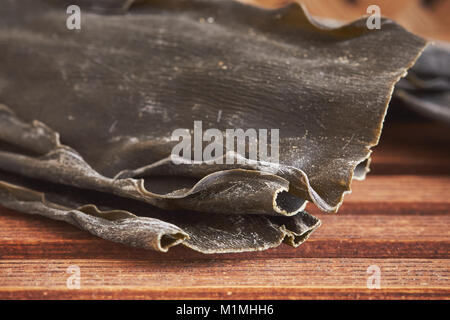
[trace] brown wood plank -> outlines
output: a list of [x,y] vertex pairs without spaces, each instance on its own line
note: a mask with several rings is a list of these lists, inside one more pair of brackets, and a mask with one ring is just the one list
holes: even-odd
[[384,127],[380,143],[379,145],[373,148],[371,171],[371,175],[377,174],[384,175],[390,174],[399,175],[403,174],[412,175],[450,175],[450,126],[439,123],[395,123],[388,121]]
[[[157,261],[137,260],[94,260],[71,259],[43,261],[39,260],[8,260],[0,261],[0,298],[93,298],[106,299],[118,297],[123,298],[207,298],[211,297],[226,298],[318,298],[347,298],[351,297],[378,298],[427,298],[448,297],[450,289],[450,260],[412,259],[403,260],[399,259],[297,259],[235,260],[162,260]],[[73,264],[80,268],[81,289],[67,289],[66,282],[69,276],[66,269]],[[367,270],[373,264],[380,268],[380,281],[381,289],[367,289]]]
[[[99,239],[92,236],[71,226],[56,221],[37,221],[41,218],[34,218],[18,224],[17,233],[5,231],[0,231],[0,258],[5,259],[35,259],[40,257],[44,259],[65,258],[117,258],[128,259],[145,258],[150,260],[167,259],[192,258],[209,260],[226,258],[231,259],[255,258],[262,259],[273,257],[283,258],[304,257],[360,257],[383,258],[395,257],[410,258],[433,258],[437,259],[450,258],[449,216],[433,216],[429,219],[421,216],[409,216],[403,217],[395,216],[391,219],[386,220],[386,215],[366,216],[368,215],[356,216],[322,216],[323,225],[312,235],[310,239],[298,248],[292,248],[285,245],[263,252],[217,255],[203,255],[182,247],[172,248],[169,253],[164,254],[141,249],[131,248]],[[27,224],[34,225],[28,228]]]
[[443,176],[439,177],[433,176],[371,176],[369,175],[365,181],[354,181],[352,184],[353,193],[345,198],[345,202],[361,202],[368,203],[372,202],[419,203],[441,203],[450,204],[450,176]]
[[[344,197],[344,202],[338,214],[342,215],[347,214],[361,214],[365,213],[378,214],[387,214],[391,215],[396,214],[448,214],[450,209],[450,176],[411,176],[407,175],[393,176],[383,176],[369,175],[365,181],[354,181],[352,184],[352,192]],[[320,212],[311,204],[308,208],[312,214]]]

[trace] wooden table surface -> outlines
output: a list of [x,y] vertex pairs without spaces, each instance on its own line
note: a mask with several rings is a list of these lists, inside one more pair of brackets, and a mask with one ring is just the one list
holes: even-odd
[[[380,145],[375,148],[371,173],[364,182],[353,182],[353,193],[345,198],[344,204],[338,214],[322,214],[310,204],[308,210],[322,219],[323,224],[306,243],[296,249],[283,245],[278,248],[262,252],[239,254],[203,255],[182,247],[173,248],[165,254],[126,247],[99,239],[64,223],[0,208],[0,298],[65,299],[109,299],[113,298],[188,299],[218,298],[239,299],[368,298],[450,298],[450,127],[432,122],[415,120],[408,122],[389,119],[386,123]],[[66,284],[69,274],[67,268],[74,265],[80,268],[81,289],[69,289]],[[380,289],[367,288],[368,268],[373,265],[380,269]]]

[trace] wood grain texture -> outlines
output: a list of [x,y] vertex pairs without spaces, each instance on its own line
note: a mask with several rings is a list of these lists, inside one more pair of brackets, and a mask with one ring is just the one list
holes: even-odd
[[[424,298],[435,298],[447,295],[450,284],[449,270],[450,260],[414,259],[388,259],[384,260],[368,259],[295,259],[233,260],[178,260],[176,263],[162,259],[158,261],[138,260],[95,260],[71,259],[44,261],[40,260],[12,260],[0,262],[2,270],[0,296],[11,298],[23,297],[34,298],[125,298],[200,298],[215,297],[240,298],[244,297],[261,298],[291,298],[327,297],[340,298],[358,297],[373,298],[389,293],[396,297],[414,297],[419,293]],[[77,290],[67,290],[66,285],[67,274],[66,270],[69,265],[78,265],[81,270],[81,288]],[[377,265],[381,270],[381,289],[367,289],[367,268],[371,265]]]
[[[436,176],[450,175],[450,127],[443,125],[432,123],[417,123],[415,122],[393,123],[386,121],[381,138],[380,144],[373,149],[373,159],[371,167],[371,174],[384,175],[438,175]],[[403,110],[397,106],[392,106],[393,111]]]
[[[319,216],[323,223],[307,242],[296,249],[283,245],[278,248],[262,252],[219,255],[203,255],[182,247],[173,248],[166,254],[130,248],[96,238],[69,225],[0,208],[0,298],[39,299],[207,299],[334,299],[380,299],[450,299],[450,173],[450,128],[434,123],[392,123],[387,121],[381,143],[374,152],[373,169],[366,181],[353,183],[353,192],[345,198],[344,204],[338,214],[323,214],[309,204],[308,211]],[[381,289],[366,289],[367,269],[372,264],[381,268]],[[69,290],[65,284],[70,275],[66,271],[70,265],[78,265],[81,271],[81,290]]]

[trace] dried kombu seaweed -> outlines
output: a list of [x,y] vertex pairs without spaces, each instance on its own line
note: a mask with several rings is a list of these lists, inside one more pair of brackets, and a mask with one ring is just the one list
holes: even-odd
[[[17,144],[20,147],[29,146],[34,144],[33,151],[43,148],[43,155],[33,156],[6,151],[0,151],[0,167],[22,175],[86,189],[108,192],[115,195],[139,200],[166,209],[187,209],[211,213],[236,213],[278,215],[293,215],[304,209],[306,201],[293,196],[289,196],[289,182],[278,176],[254,170],[235,169],[231,170],[223,170],[209,174],[189,189],[181,190],[163,195],[150,192],[145,189],[144,180],[137,180],[130,178],[117,178],[113,179],[102,176],[90,167],[75,150],[60,144],[58,134],[38,121],[28,124],[22,122],[5,106],[0,105],[0,137],[9,144]],[[16,142],[14,135],[21,138]]]
[[209,214],[206,220],[204,214],[192,212],[164,212],[141,202],[115,197],[105,193],[92,192],[35,180],[0,171],[0,204],[16,210],[40,215],[70,223],[101,238],[133,246],[166,252],[170,247],[180,243],[192,249],[205,253],[255,251],[278,246],[282,241],[295,247],[304,242],[313,230],[320,225],[320,221],[306,212],[302,212],[292,217],[278,217],[255,215],[239,215]]
[[[72,32],[66,28],[64,7],[41,1],[7,1],[0,11],[0,101],[6,105],[0,108],[0,170],[22,175],[25,182],[3,179],[0,203],[18,210],[35,212],[70,222],[107,239],[162,250],[178,242],[203,252],[228,252],[259,250],[278,245],[283,239],[293,245],[301,243],[319,224],[318,220],[303,211],[306,201],[312,201],[323,210],[333,212],[338,210],[353,178],[363,178],[368,169],[370,148],[378,142],[385,113],[395,83],[406,73],[425,46],[425,41],[409,33],[391,21],[383,20],[381,30],[367,30],[364,19],[336,29],[321,27],[297,5],[268,11],[229,1],[172,1],[144,2],[121,15],[103,15],[83,10],[82,30]],[[175,141],[171,141],[171,133],[178,128],[192,129],[195,121],[202,121],[204,128],[279,129],[279,163],[249,160],[238,154],[227,155],[243,161],[232,165],[197,163],[173,164],[170,157]],[[45,192],[42,186],[34,187],[25,183],[29,178],[78,188],[73,193],[103,193],[119,202],[99,210],[86,198],[70,205],[52,190]],[[162,227],[136,227],[146,207]],[[131,1],[82,1],[99,7],[125,9]],[[159,175],[166,178],[158,180],[166,191],[157,193],[151,186]],[[38,200],[49,193],[59,200],[52,202]],[[150,246],[138,242],[148,231]],[[103,218],[113,215],[111,225],[102,226]],[[164,237],[165,246],[154,240]],[[121,228],[130,222],[128,232]],[[182,178],[192,182],[184,186]],[[150,226],[155,220],[141,224]],[[162,213],[153,206],[167,210]]]
[[450,45],[437,44],[427,47],[427,48],[414,66],[409,72],[406,78],[402,79],[396,87],[395,97],[400,98],[407,106],[421,114],[446,123],[450,124]]

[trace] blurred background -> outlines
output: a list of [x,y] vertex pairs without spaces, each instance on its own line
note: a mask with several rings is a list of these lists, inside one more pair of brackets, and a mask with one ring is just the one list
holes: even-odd
[[[357,19],[366,14],[367,8],[371,5],[377,5],[380,7],[382,16],[390,18],[396,21],[409,30],[428,39],[433,39],[445,41],[450,41],[450,0],[297,0],[296,2],[304,4],[312,15],[320,17],[336,19],[342,21],[351,21]],[[261,6],[267,8],[275,8],[283,6],[293,2],[289,0],[239,0],[242,2]]]

